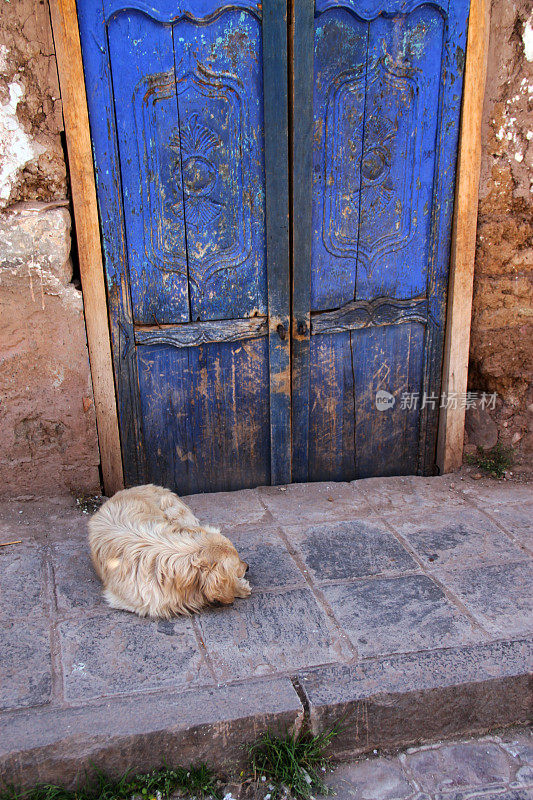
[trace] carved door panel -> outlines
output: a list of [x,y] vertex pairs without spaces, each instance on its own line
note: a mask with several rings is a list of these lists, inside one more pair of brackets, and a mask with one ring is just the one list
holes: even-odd
[[287,130],[286,65],[286,9],[283,0],[238,0],[228,3],[211,0],[77,0],[104,248],[124,468],[127,484],[151,481],[174,487],[182,493],[223,490],[290,481],[290,407]]
[[324,480],[399,474],[431,473],[434,463],[458,131],[469,0],[306,0],[295,6],[294,169],[293,213],[301,231],[295,237],[293,300],[293,380],[294,480]]

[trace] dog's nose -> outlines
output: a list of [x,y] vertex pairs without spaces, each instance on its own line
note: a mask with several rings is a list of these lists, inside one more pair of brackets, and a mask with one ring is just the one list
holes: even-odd
[[249,569],[249,564],[245,562],[245,574],[248,573]]

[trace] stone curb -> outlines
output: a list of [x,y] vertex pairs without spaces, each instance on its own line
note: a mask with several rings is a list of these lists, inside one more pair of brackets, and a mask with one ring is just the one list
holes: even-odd
[[45,782],[72,786],[95,767],[117,776],[129,769],[139,773],[170,764],[188,765],[204,761],[221,773],[245,766],[247,746],[265,731],[284,734],[291,725],[297,730],[309,725],[314,734],[338,726],[339,733],[331,745],[331,754],[343,759],[376,749],[393,749],[458,735],[464,735],[531,720],[533,705],[533,639],[521,639],[362,660],[357,666],[329,665],[299,672],[292,680],[284,678],[205,688],[178,693],[158,693],[116,698],[83,707],[55,709],[43,708],[5,714],[0,717],[0,780],[23,787]]
[[283,734],[290,725],[298,729],[303,721],[302,705],[289,678],[190,691],[177,694],[161,693],[108,700],[97,705],[74,708],[30,710],[1,716],[0,721],[0,780],[22,787],[49,782],[71,787],[97,767],[116,777],[127,771],[144,772],[167,765],[191,765],[203,761],[220,771],[244,766],[247,757],[246,746],[267,730]]
[[388,750],[447,737],[481,732],[496,727],[531,721],[533,717],[533,639],[517,640],[391,656],[381,659],[368,659],[355,666],[334,665],[300,672],[298,678],[313,733],[329,730],[336,725],[339,732],[332,742],[331,754],[343,758],[378,749]]

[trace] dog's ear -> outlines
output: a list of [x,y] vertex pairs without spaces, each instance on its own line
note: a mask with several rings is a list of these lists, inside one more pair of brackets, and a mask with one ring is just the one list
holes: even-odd
[[201,583],[201,590],[207,602],[212,603],[219,602],[225,604],[231,604],[235,598],[235,579],[226,548],[217,543],[205,546],[196,556],[196,564]]
[[226,560],[222,560],[202,570],[202,591],[205,598],[208,603],[220,603],[228,605],[234,602],[235,598],[235,576]]

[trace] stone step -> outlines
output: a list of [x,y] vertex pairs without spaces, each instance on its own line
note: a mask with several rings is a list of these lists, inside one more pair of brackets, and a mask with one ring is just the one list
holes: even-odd
[[339,733],[332,742],[331,755],[344,759],[376,749],[388,750],[440,739],[488,731],[492,728],[531,721],[533,705],[533,685],[531,673],[533,639],[515,640],[366,659],[355,665],[329,665],[300,671],[291,677],[258,680],[176,693],[157,692],[111,699],[77,707],[19,711],[3,716],[0,740],[0,778],[24,787],[43,781],[72,786],[95,767],[117,776],[129,769],[138,773],[166,765],[207,763],[225,775],[246,765],[247,746],[266,730],[281,734],[290,728],[310,727],[314,734],[335,727]]

